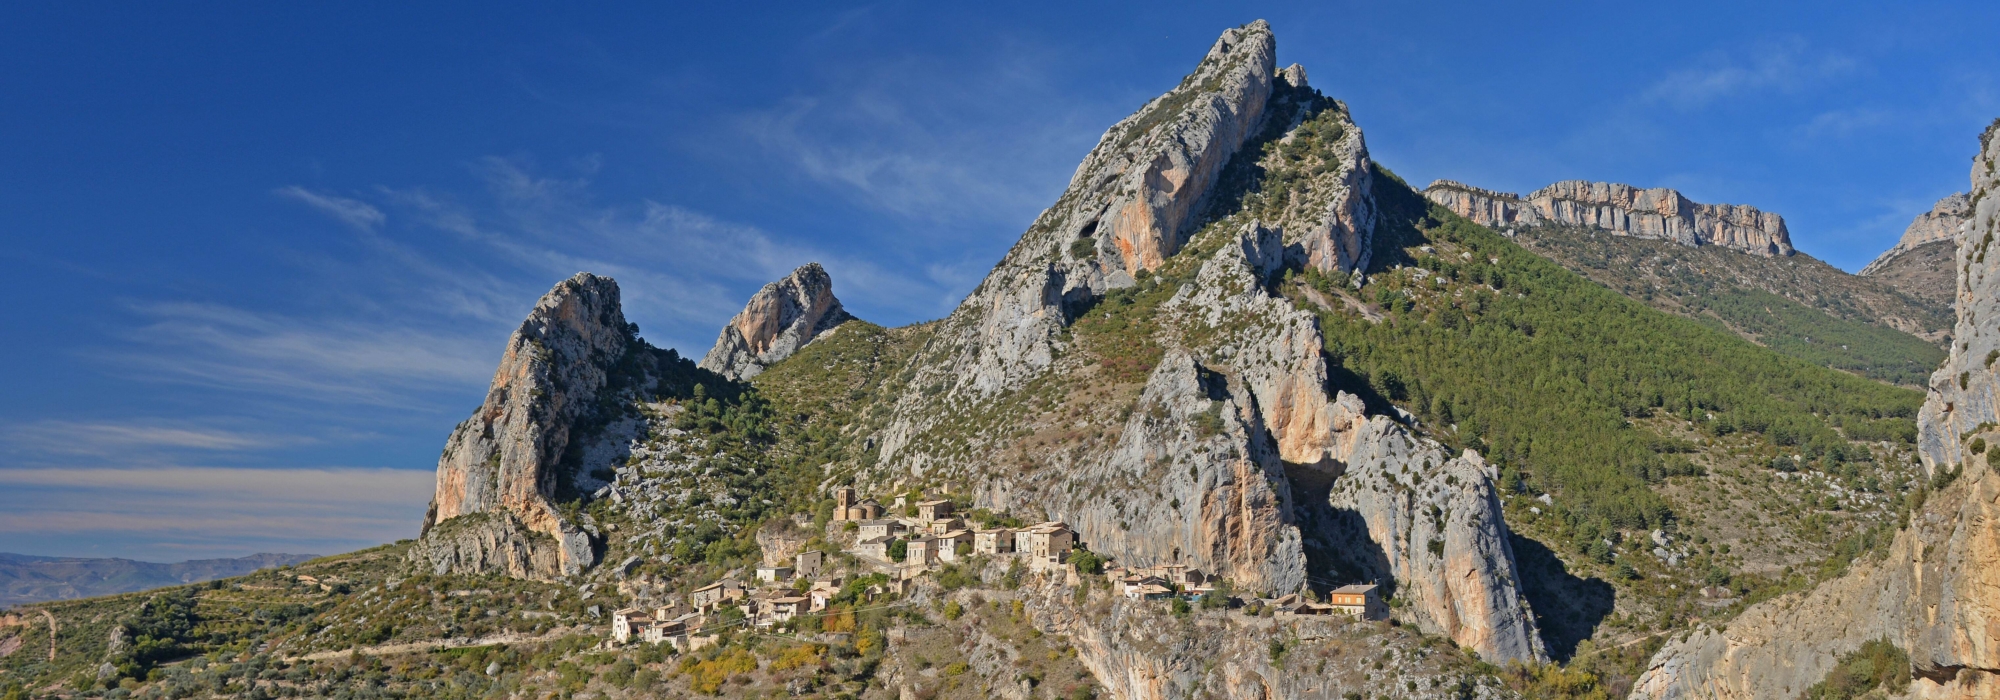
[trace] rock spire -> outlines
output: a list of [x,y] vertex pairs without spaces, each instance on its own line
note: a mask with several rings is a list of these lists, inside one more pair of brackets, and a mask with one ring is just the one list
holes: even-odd
[[453,432],[438,463],[436,490],[425,525],[425,542],[413,550],[412,557],[441,572],[498,569],[520,577],[544,578],[578,573],[595,562],[589,534],[557,512],[552,501],[562,458],[572,439],[572,426],[594,410],[610,371],[637,341],[622,314],[618,285],[610,278],[582,273],[560,283],[540,299],[521,326],[511,335],[482,406]]
[[798,268],[784,278],[766,285],[751,298],[743,309],[725,325],[715,344],[699,364],[701,368],[716,372],[734,380],[745,380],[755,376],[771,365],[786,358],[820,335],[853,318],[843,308],[833,293],[832,279],[816,261]]

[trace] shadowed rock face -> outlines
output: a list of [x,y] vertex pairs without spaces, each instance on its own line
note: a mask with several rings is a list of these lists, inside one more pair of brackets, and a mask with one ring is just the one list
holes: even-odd
[[451,434],[439,463],[437,489],[425,524],[426,538],[446,536],[436,526],[464,515],[494,513],[481,528],[451,528],[449,532],[470,533],[464,541],[441,546],[454,562],[507,562],[501,568],[527,576],[544,577],[577,573],[595,562],[589,535],[559,515],[550,500],[557,482],[556,470],[572,439],[571,429],[594,410],[611,368],[616,366],[636,339],[621,312],[618,286],[612,279],[581,272],[546,293],[510,338],[483,405]]
[[698,366],[734,380],[748,380],[770,365],[786,358],[821,334],[852,318],[833,294],[831,278],[818,263],[808,263],[784,278],[764,286],[723,329],[716,343]]
[[1872,639],[1886,638],[1909,651],[1916,677],[1910,696],[1925,698],[2000,698],[2000,524],[2000,478],[1989,465],[1989,454],[1974,454],[1969,447],[1976,438],[2000,443],[1994,399],[1995,369],[1988,357],[2000,357],[2000,339],[1991,320],[2000,310],[2000,256],[1988,262],[1987,249],[2000,229],[1999,139],[1990,127],[1973,166],[1970,222],[1958,244],[1957,324],[1949,358],[1932,378],[1929,395],[1919,415],[1919,447],[1927,470],[1958,475],[1948,486],[1932,494],[1879,561],[1858,561],[1847,575],[1811,590],[1752,606],[1724,629],[1703,628],[1664,647],[1634,688],[1633,698],[1746,698],[1793,697],[1823,678],[1838,658]]
[[1561,181],[1525,196],[1482,189],[1447,180],[1438,180],[1424,191],[1427,197],[1461,215],[1497,230],[1546,223],[1592,227],[1624,235],[1677,242],[1687,246],[1715,245],[1762,255],[1790,255],[1794,252],[1783,217],[1745,205],[1695,203],[1671,188],[1642,189],[1623,184],[1579,181]]

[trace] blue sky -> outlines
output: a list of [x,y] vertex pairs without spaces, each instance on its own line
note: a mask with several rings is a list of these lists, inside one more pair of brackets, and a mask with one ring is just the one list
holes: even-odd
[[478,403],[506,336],[545,289],[581,269],[619,278],[630,315],[652,342],[698,356],[754,288],[809,260],[825,263],[850,311],[890,326],[943,316],[1051,201],[1103,129],[1179,81],[1223,28],[1265,17],[1278,32],[1280,63],[1304,63],[1316,88],[1350,103],[1376,159],[1418,184],[1440,177],[1516,192],[1575,177],[1679,188],[1697,201],[1747,203],[1784,214],[1800,249],[1851,271],[1866,263],[1936,198],[1963,189],[1977,133],[2000,112],[2000,7],[1968,2],[1870,8],[1778,3],[1523,5],[1420,3],[1188,6],[1070,2],[993,10],[914,2],[750,8],[634,4],[590,12],[465,4],[8,4],[0,14],[0,279],[6,335],[0,362],[0,552],[173,560],[272,551],[329,553],[415,534],[445,434]]

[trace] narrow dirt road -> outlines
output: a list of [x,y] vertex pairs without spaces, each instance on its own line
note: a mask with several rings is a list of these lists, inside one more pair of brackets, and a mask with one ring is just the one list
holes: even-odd
[[350,649],[316,652],[302,656],[288,658],[286,662],[326,660],[343,657],[356,652],[366,655],[380,655],[504,644],[530,643],[552,641],[579,631],[572,628],[559,628],[538,636],[532,636],[510,633],[478,638],[451,638],[361,647]]
[[57,650],[57,633],[59,629],[57,619],[52,613],[45,609],[40,610],[45,617],[49,626],[49,644],[48,661],[53,662],[56,660]]

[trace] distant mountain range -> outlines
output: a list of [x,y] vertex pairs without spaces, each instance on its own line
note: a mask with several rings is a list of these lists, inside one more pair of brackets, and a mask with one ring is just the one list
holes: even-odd
[[318,555],[262,553],[239,558],[193,560],[176,563],[158,563],[115,558],[63,558],[0,553],[0,607],[54,600],[95,597],[244,575],[262,569],[292,565],[312,559]]

